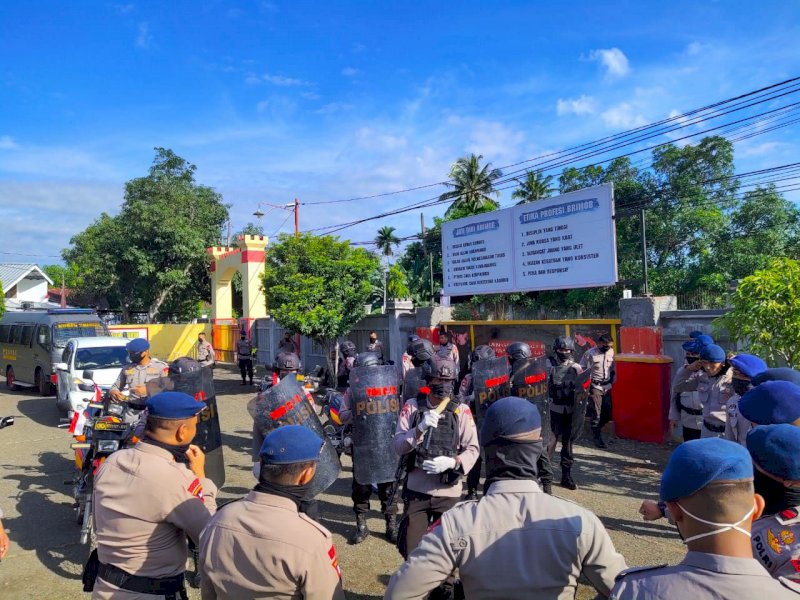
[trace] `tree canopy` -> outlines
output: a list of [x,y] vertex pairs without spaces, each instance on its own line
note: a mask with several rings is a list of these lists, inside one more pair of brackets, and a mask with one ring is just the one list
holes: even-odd
[[516,179],[520,186],[512,193],[512,198],[519,200],[518,204],[522,204],[536,201],[551,196],[555,189],[552,185],[553,175],[543,175],[541,171],[528,171],[524,179]]
[[450,180],[445,184],[452,189],[440,195],[440,201],[454,200],[446,212],[446,216],[451,216],[453,212],[459,209],[465,209],[472,214],[476,211],[494,210],[499,207],[496,199],[499,195],[494,186],[494,182],[502,176],[501,169],[491,169],[491,162],[481,166],[482,155],[471,154],[470,156],[460,158],[452,165],[450,173]]
[[400,240],[394,233],[397,228],[390,226],[383,226],[378,231],[374,241],[378,249],[387,259],[393,255],[393,249],[399,245]]

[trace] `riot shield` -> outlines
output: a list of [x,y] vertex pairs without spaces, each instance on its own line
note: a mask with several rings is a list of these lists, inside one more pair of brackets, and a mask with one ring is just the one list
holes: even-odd
[[511,394],[525,399],[536,405],[540,412],[542,423],[542,439],[546,448],[551,434],[548,385],[549,364],[545,357],[540,357],[516,361],[512,369],[511,380]]
[[581,373],[576,375],[575,384],[575,407],[573,415],[572,427],[572,435],[573,441],[579,441],[584,431],[588,404],[590,396],[591,376],[591,371],[587,369]]
[[196,435],[192,443],[200,447],[206,455],[205,466],[206,475],[220,488],[225,484],[225,469],[223,453],[222,440],[213,379],[213,370],[209,367],[202,367],[194,371],[181,373],[174,373],[146,383],[148,396],[164,391],[179,391],[187,393],[199,401],[206,402],[207,408],[199,415]]
[[422,369],[421,367],[415,367],[407,372],[403,384],[403,401],[413,398],[416,398],[422,387],[426,386],[426,382],[423,376]]
[[306,392],[295,377],[286,376],[277,385],[273,386],[266,392],[260,393],[255,403],[255,425],[264,436],[283,425],[302,425],[314,431],[324,442],[315,473],[306,500],[311,499],[328,488],[337,478],[341,469],[341,465],[336,451],[323,431],[321,423],[313,407],[306,397]]
[[393,447],[393,438],[400,408],[400,402],[398,396],[398,380],[396,368],[390,364],[384,366],[362,367],[355,368],[350,372],[349,383],[349,397],[352,413],[353,467],[354,478],[360,485],[394,481],[398,458]]
[[475,417],[480,427],[486,412],[491,404],[500,399],[511,395],[508,360],[504,357],[500,357],[480,360],[472,365],[472,376],[475,412]]

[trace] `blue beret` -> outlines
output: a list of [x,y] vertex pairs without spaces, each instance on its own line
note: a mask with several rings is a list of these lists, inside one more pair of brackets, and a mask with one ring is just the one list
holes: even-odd
[[705,335],[701,332],[703,331],[695,330],[691,332],[690,331],[689,336],[690,338],[695,339],[702,335]]
[[800,387],[787,381],[767,381],[752,388],[739,400],[739,412],[747,419],[759,425],[768,425],[784,423],[791,423],[800,418]]
[[260,450],[260,456],[264,464],[280,465],[314,461],[318,460],[323,444],[323,440],[309,428],[299,425],[285,425],[274,430],[266,436]]
[[700,359],[718,363],[726,361],[726,354],[723,348],[717,345],[711,344],[700,348]]
[[143,352],[149,349],[150,345],[147,339],[143,338],[135,338],[129,342],[126,346],[127,352]]
[[800,454],[800,428],[789,424],[777,424],[756,427],[747,434],[747,447],[754,462],[766,472],[782,479],[800,481],[800,463],[797,459]]
[[148,399],[146,404],[149,416],[162,419],[173,420],[187,419],[200,413],[207,406],[204,402],[197,400],[192,396],[183,392],[173,391],[169,391],[156,394]]
[[752,381],[753,385],[759,385],[767,381],[787,381],[800,386],[800,372],[794,369],[786,367],[778,368],[768,369],[757,375]]
[[692,340],[682,343],[682,347],[685,352],[690,353],[699,354],[700,350],[700,346],[698,344],[696,340]]
[[482,444],[487,445],[503,439],[509,439],[541,429],[542,425],[541,418],[538,408],[530,402],[522,398],[511,396],[499,400],[493,403],[487,411],[481,428],[480,437]]
[[710,336],[705,334],[701,334],[694,338],[697,345],[701,348],[705,346],[709,346],[715,344],[714,339]]
[[753,465],[748,451],[741,444],[718,438],[703,438],[681,443],[672,454],[662,476],[660,490],[661,499],[665,501],[673,501],[692,495],[713,482],[753,479]]
[[741,373],[751,379],[767,369],[767,364],[760,357],[750,354],[738,354],[730,360],[731,365]]

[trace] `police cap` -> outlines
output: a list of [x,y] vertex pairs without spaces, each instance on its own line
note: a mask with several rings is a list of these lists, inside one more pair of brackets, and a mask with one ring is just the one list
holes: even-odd
[[753,385],[759,385],[767,381],[787,381],[800,386],[800,372],[794,369],[787,367],[778,368],[768,369],[755,376],[752,381]]
[[131,353],[138,353],[143,352],[149,350],[150,345],[147,339],[143,338],[135,338],[129,342],[126,346],[127,351]]
[[767,369],[767,364],[760,357],[750,354],[741,353],[734,356],[730,361],[732,366],[743,375],[751,379]]
[[484,418],[480,433],[480,439],[484,446],[493,444],[503,440],[509,441],[524,442],[536,441],[540,438],[542,425],[541,418],[538,408],[530,402],[519,397],[509,396],[498,400],[490,405]]
[[188,419],[199,414],[206,408],[206,403],[196,399],[192,396],[183,392],[173,391],[166,391],[154,395],[147,400],[146,405],[148,412],[148,416],[165,420],[179,420]]
[[747,447],[755,464],[766,472],[781,479],[787,480],[800,481],[800,463],[797,459],[800,454],[800,427],[788,424],[777,424],[756,427],[747,434]]
[[661,499],[665,501],[674,501],[694,494],[713,482],[747,480],[753,478],[753,468],[750,456],[746,449],[738,443],[718,438],[704,438],[685,442],[677,447],[671,456],[662,476],[660,488]]

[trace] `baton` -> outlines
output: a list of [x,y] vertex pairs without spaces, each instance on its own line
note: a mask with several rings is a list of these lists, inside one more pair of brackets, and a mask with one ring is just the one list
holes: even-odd
[[[431,409],[439,415],[443,413],[450,401],[450,397],[445,397],[442,401],[436,408]],[[424,449],[428,450],[431,442],[432,432],[430,427],[426,432],[426,436],[423,445]]]

